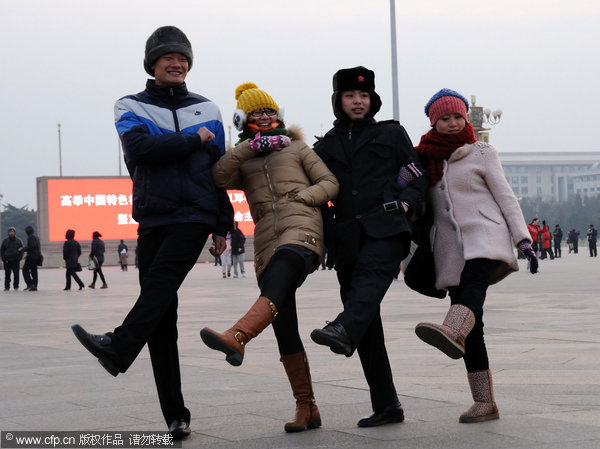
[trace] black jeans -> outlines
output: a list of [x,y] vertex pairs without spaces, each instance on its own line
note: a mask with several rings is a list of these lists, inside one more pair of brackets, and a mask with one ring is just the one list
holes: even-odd
[[366,236],[363,231],[361,236],[360,249],[357,259],[341,266],[336,264],[337,275],[340,286],[340,293],[344,309],[335,320],[343,325],[351,339],[353,347],[357,349],[365,376],[370,389],[370,394],[373,411],[398,403],[398,397],[393,381],[393,377],[385,344],[383,327],[380,312],[380,304],[393,280],[399,264],[409,251],[409,236],[404,234],[382,239],[376,239]]
[[475,314],[475,324],[465,341],[465,351],[464,362],[468,372],[471,372],[489,369],[489,362],[484,338],[483,307],[485,301],[487,289],[500,262],[493,260],[479,258],[467,261],[462,271],[459,285],[448,289],[452,305],[459,304],[466,306]]
[[175,419],[182,419],[189,423],[191,416],[189,410],[185,407],[181,387],[181,381],[177,341],[178,337],[177,324],[178,290],[188,273],[194,266],[211,231],[209,226],[197,223],[184,223],[155,228],[142,233],[138,239],[139,280],[141,288],[139,297],[121,325],[115,329],[111,336],[121,361],[121,371],[125,372],[131,365],[147,342],[149,350],[162,413],[168,425]]
[[20,280],[19,276],[20,260],[15,260],[13,261],[4,261],[5,279],[5,284],[4,282],[5,289],[10,289],[11,273],[13,277],[13,285],[16,290],[19,286],[19,280]]
[[273,302],[277,308],[278,314],[272,325],[276,338],[281,356],[297,353],[304,350],[303,344],[299,334],[295,292],[305,280],[308,274],[314,270],[318,259],[314,252],[296,245],[285,245],[276,251],[265,270],[261,275],[258,281],[261,292],[261,296],[265,296]]
[[38,271],[37,267],[38,261],[35,259],[27,257],[25,260],[22,270],[23,272],[23,277],[27,287],[36,287],[37,289],[38,283]]

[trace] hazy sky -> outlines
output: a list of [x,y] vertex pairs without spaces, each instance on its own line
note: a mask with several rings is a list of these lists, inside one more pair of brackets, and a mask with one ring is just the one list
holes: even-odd
[[[205,1],[105,0],[98,2],[75,0],[0,0],[0,48],[3,61],[0,82],[0,194],[4,195],[2,202],[37,209],[35,178],[59,175],[57,123],[61,123],[63,176],[119,175],[118,137],[114,128],[113,105],[119,97],[143,90],[147,77],[142,64],[146,38],[160,25],[176,25],[185,32],[193,45],[194,63],[187,79],[188,88],[213,100],[221,108],[227,137],[235,104],[234,87],[249,80],[268,91],[285,111],[286,123],[302,125],[310,145],[314,135],[328,131],[333,121],[330,98],[332,74],[340,68],[364,65],[376,72],[376,88],[384,103],[377,120],[392,119],[392,99],[389,0],[259,0],[251,1],[233,0]],[[480,0],[396,0],[396,13],[400,118],[415,145],[429,126],[422,108],[433,93],[444,87],[456,89],[468,98],[476,94],[478,105],[503,111],[502,121],[491,130],[491,142],[501,151],[600,151],[596,136],[600,101],[599,88],[600,1],[594,0],[506,0],[491,2]]]

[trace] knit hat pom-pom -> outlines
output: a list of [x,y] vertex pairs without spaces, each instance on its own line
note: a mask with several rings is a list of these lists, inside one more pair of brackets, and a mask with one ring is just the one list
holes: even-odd
[[258,87],[255,83],[251,82],[247,82],[240,85],[236,88],[235,93],[235,100],[238,100],[242,93],[247,90],[250,89],[257,89]]

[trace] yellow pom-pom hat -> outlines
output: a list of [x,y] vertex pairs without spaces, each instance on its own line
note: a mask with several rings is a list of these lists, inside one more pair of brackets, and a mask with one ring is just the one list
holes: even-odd
[[255,83],[247,82],[238,86],[235,91],[235,98],[237,101],[237,110],[235,111],[233,121],[235,126],[238,130],[242,130],[244,124],[246,123],[249,113],[256,110],[267,108],[273,109],[280,112],[280,108],[270,94],[263,90],[259,89]]

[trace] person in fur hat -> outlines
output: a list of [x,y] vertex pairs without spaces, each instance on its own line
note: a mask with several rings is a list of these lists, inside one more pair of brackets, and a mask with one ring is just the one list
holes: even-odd
[[328,346],[332,352],[350,357],[357,349],[369,388],[373,413],[357,422],[358,427],[370,427],[402,422],[405,417],[395,387],[385,343],[380,305],[398,270],[400,263],[408,254],[412,233],[411,213],[418,209],[423,199],[427,183],[426,174],[419,167],[416,153],[404,128],[396,121],[377,122],[374,118],[381,106],[381,100],[375,89],[375,73],[364,66],[338,70],[333,77],[332,107],[335,117],[334,126],[315,146],[315,150],[340,182],[340,192],[332,207],[325,209],[328,249],[334,253],[343,309],[341,313],[322,329],[314,329],[310,337],[318,344]]
[[255,270],[261,294],[244,316],[229,329],[221,333],[208,328],[201,329],[201,338],[208,347],[225,353],[227,361],[236,367],[242,363],[247,343],[272,323],[278,345],[279,353],[296,401],[295,418],[284,426],[285,432],[295,432],[320,427],[321,419],[314,395],[308,360],[299,332],[296,305],[296,290],[318,266],[323,252],[323,225],[319,207],[334,199],[338,192],[338,182],[315,152],[305,144],[299,128],[286,128],[279,106],[269,94],[252,83],[245,83],[236,88],[237,110],[234,115],[234,124],[240,132],[238,144],[214,165],[212,173],[217,186],[224,189],[239,189],[245,192],[255,225],[254,238]]
[[483,331],[483,307],[488,287],[519,269],[514,247],[519,249],[528,260],[532,274],[537,272],[537,259],[532,246],[532,240],[516,197],[506,180],[497,152],[491,145],[476,140],[472,126],[468,121],[468,101],[457,92],[449,89],[441,89],[425,105],[425,113],[429,118],[432,129],[422,137],[416,149],[429,173],[428,206],[432,208],[435,234],[430,237],[435,260],[436,288],[448,290],[451,305],[442,324],[419,323],[415,330],[418,337],[453,359],[463,358],[474,404],[458,418],[463,424],[497,419],[500,415],[494,398],[492,379]]

